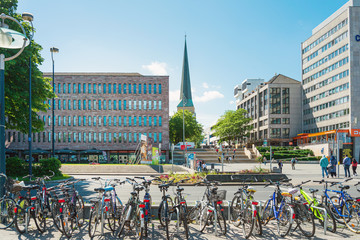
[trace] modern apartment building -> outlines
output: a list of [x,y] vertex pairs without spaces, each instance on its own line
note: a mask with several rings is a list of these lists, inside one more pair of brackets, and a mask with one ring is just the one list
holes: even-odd
[[281,74],[277,74],[267,82],[261,83],[253,90],[244,95],[241,101],[237,101],[237,109],[242,108],[248,111],[248,117],[252,118],[253,129],[250,134],[250,141],[261,142],[265,140],[273,145],[288,145],[292,140],[301,130],[301,104],[298,103],[301,101],[301,83],[298,81]]
[[244,96],[253,91],[256,87],[262,83],[264,83],[264,79],[246,79],[239,85],[235,86],[234,91],[234,97],[236,98],[236,102],[240,102],[244,97]]
[[353,132],[360,128],[360,45],[360,0],[351,0],[344,5],[320,24],[314,28],[310,37],[301,44],[302,68],[302,84],[303,90],[302,99],[303,111],[302,115],[303,127],[303,132],[307,134],[311,137],[310,141],[318,141],[319,137],[324,140],[334,139],[336,131],[341,129],[341,139],[344,139],[344,144],[348,144],[347,148],[357,148],[355,156],[359,156],[360,151],[359,147],[360,141]]
[[[86,162],[95,158],[102,162],[122,162],[135,152],[139,145],[142,134],[153,139],[152,147],[160,147],[164,155],[169,149],[169,76],[145,76],[135,73],[55,73],[55,89],[56,96],[54,108],[55,112],[55,154],[64,162]],[[32,139],[33,150],[35,159],[48,156],[52,148],[52,110],[50,107],[47,112],[39,114],[45,124],[45,128],[43,132],[33,134]],[[11,130],[6,130],[6,146],[18,155],[23,156],[27,154],[28,146],[27,135]],[[51,73],[44,73],[44,77],[52,77]],[[53,101],[49,100],[49,104],[51,107]]]

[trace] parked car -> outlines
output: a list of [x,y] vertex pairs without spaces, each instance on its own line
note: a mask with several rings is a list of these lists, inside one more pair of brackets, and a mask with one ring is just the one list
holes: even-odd
[[[193,142],[186,142],[186,144],[187,149],[194,149],[195,147],[195,143]],[[181,149],[181,145],[185,145],[183,142],[181,142],[177,143],[174,147],[174,149]]]

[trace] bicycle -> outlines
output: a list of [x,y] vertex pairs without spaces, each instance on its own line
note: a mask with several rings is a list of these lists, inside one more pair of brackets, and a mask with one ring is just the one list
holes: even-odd
[[[310,188],[309,190],[312,195],[312,197],[310,196],[303,190],[302,185],[310,181],[311,180],[304,182],[299,186],[301,197],[308,203],[310,208],[313,213],[314,217],[318,219],[321,225],[324,226],[325,218],[326,217],[327,219],[327,230],[334,233],[336,232],[336,221],[333,215],[328,207],[320,202],[318,200],[315,195],[315,193],[319,191],[318,189],[314,189]],[[318,208],[323,208],[325,209],[327,213],[325,217]]]
[[195,211],[200,211],[199,218],[200,227],[199,228],[200,232],[203,232],[206,227],[212,225],[215,227],[216,234],[218,226],[222,235],[226,235],[227,231],[226,222],[224,214],[224,209],[222,205],[223,202],[226,198],[226,190],[218,190],[217,186],[221,183],[214,181],[207,181],[205,178],[203,182],[207,187],[203,196],[203,200],[198,205],[194,207],[193,215]]
[[105,225],[105,221],[107,220],[110,231],[115,232],[116,228],[116,221],[120,219],[122,207],[123,205],[119,197],[117,196],[115,188],[116,184],[111,184],[111,181],[115,181],[120,185],[126,182],[122,182],[118,179],[108,180],[97,177],[91,178],[100,182],[101,186],[103,186],[101,180],[105,181],[104,187],[99,188],[95,188],[94,191],[98,192],[100,197],[96,199],[91,199],[90,201],[92,204],[90,213],[88,233],[92,239],[97,231],[97,227],[100,225],[101,229],[101,233],[103,236]]
[[5,174],[1,173],[0,176],[5,178],[4,186],[5,190],[5,193],[1,199],[0,197],[0,229],[5,229],[13,225],[13,224],[15,220],[15,216],[14,209],[16,205],[14,194],[15,193],[21,190],[21,186],[19,190],[19,187],[14,187],[14,181],[10,178],[8,178]]
[[273,193],[270,197],[266,202],[261,214],[262,224],[265,226],[270,220],[275,219],[277,222],[277,229],[278,233],[281,237],[285,237],[289,232],[291,228],[293,222],[293,218],[295,217],[293,209],[289,205],[285,200],[284,195],[288,195],[285,193],[283,194],[280,188],[281,184],[291,181],[291,179],[287,179],[289,180],[284,180],[275,182],[275,183],[270,180],[270,183],[264,186],[267,187],[274,184],[275,188]]
[[83,199],[75,188],[75,184],[85,180],[84,179],[80,179],[75,181],[67,182],[66,185],[71,185],[71,188],[63,188],[65,199],[60,200],[60,203],[63,203],[61,212],[62,214],[60,218],[62,228],[62,232],[66,237],[70,238],[72,235],[75,226],[80,227],[84,224],[84,203]]
[[291,185],[293,188],[288,190],[288,192],[282,192],[283,196],[288,197],[290,200],[289,204],[292,209],[293,209],[294,213],[294,221],[296,224],[296,226],[293,231],[294,231],[299,227],[300,230],[304,236],[309,238],[315,235],[315,224],[313,214],[310,208],[307,207],[308,203],[305,199],[298,197],[294,197],[294,196],[298,191],[297,187],[298,189],[302,185],[306,183],[310,182],[310,180],[307,181],[303,182],[302,183],[295,186]]
[[145,204],[139,200],[139,194],[140,191],[144,190],[144,187],[137,183],[136,180],[130,178],[126,178],[126,182],[130,183],[133,187],[133,192],[131,192],[131,196],[128,201],[125,205],[121,213],[119,223],[119,227],[115,235],[122,239],[125,235],[124,229],[126,225],[130,230],[134,227],[138,239],[144,239],[144,233],[145,223],[144,219],[145,213]]
[[144,212],[144,237],[148,237],[148,225],[151,221],[151,205],[152,199],[150,193],[150,186],[153,180],[146,180],[145,177],[133,177],[135,178],[143,180],[142,185],[144,186],[145,190],[144,199],[143,201],[145,205]]
[[258,235],[262,235],[262,227],[261,222],[260,215],[256,207],[258,204],[258,202],[254,200],[253,194],[257,191],[248,185],[246,185],[244,180],[243,187],[239,188],[237,192],[235,193],[230,206],[230,213],[231,221],[234,226],[238,226],[242,225],[244,237],[247,239],[251,236],[254,229]]
[[168,240],[170,239],[169,230],[169,224],[173,216],[174,210],[173,212],[174,206],[172,199],[170,195],[166,194],[170,185],[174,182],[174,179],[169,182],[163,181],[160,178],[156,179],[162,182],[158,187],[162,193],[162,200],[159,206],[158,213],[159,220],[162,227],[165,227],[166,235],[166,239]]

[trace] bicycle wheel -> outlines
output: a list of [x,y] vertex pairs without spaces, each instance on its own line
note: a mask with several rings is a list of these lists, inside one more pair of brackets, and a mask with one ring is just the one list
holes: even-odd
[[188,208],[187,217],[188,224],[193,223],[197,223],[195,224],[199,223],[200,216],[201,210],[201,205],[199,204],[191,208]]
[[200,214],[199,225],[200,223],[199,230],[201,232],[203,232],[205,228],[208,224],[208,220],[213,213],[210,214],[209,210],[208,212],[208,208],[207,206],[203,208]]
[[35,202],[35,208],[33,212],[33,218],[35,222],[36,228],[37,226],[38,231],[42,233],[45,232],[46,228],[46,218],[45,207],[41,202],[41,201],[38,197],[37,200]]
[[296,218],[298,222],[300,231],[302,232],[304,236],[309,238],[315,235],[315,224],[314,220],[313,213],[309,210],[303,205],[294,205],[299,208],[298,209]]
[[72,214],[71,206],[67,205],[64,205],[63,208],[63,214],[61,218],[62,232],[67,238],[71,238],[73,232],[74,226],[74,219],[72,216],[71,218]]
[[[165,227],[165,203],[163,200],[160,204],[158,212],[158,216],[160,223],[163,226],[161,227]],[[172,199],[169,197],[167,198],[166,199],[168,215],[168,221],[170,221],[172,217],[174,212],[173,203]]]
[[241,222],[240,221],[240,216],[242,209],[242,202],[243,202],[241,197],[240,195],[238,196],[234,196],[234,198],[232,200],[230,207],[230,214],[231,220],[230,220],[234,226],[238,227],[239,226]]
[[262,210],[261,217],[261,221],[262,225],[266,226],[265,225],[273,218],[273,212],[272,203],[271,201],[273,200],[268,199],[270,200],[267,200],[264,206],[265,206]]
[[145,228],[141,227],[141,223],[139,215],[138,215],[134,218],[134,222],[133,224],[135,227],[136,234],[137,238],[138,239],[140,240],[144,238],[144,229]]
[[331,198],[330,197],[331,201],[330,200],[326,203],[329,209],[337,222],[342,223],[344,223],[344,219],[340,216],[340,214],[342,210],[342,205],[340,204],[339,197],[337,196],[333,196]]
[[101,218],[100,220],[99,212],[97,206],[95,206],[91,211],[89,220],[89,224],[88,231],[90,238],[93,238],[95,235],[97,231],[98,227],[101,223],[100,224]]
[[83,226],[85,220],[84,217],[84,202],[82,196],[78,195],[77,194],[76,201],[76,208],[77,222],[77,226],[79,227]]
[[292,213],[290,205],[284,204],[282,208],[282,209],[279,210],[279,213],[277,221],[277,228],[278,232],[281,237],[285,237],[289,232],[291,228],[292,225],[291,220],[292,218],[291,213]]
[[260,215],[257,211],[256,218],[254,226],[255,234],[260,235],[262,235],[263,232],[262,227]]
[[342,209],[342,215],[344,216],[345,220],[345,224],[348,228],[351,231],[355,233],[360,233],[360,205],[358,202],[351,200],[347,200]]
[[116,233],[116,237],[117,236],[120,238],[122,238],[122,234],[125,235],[124,230],[125,225],[128,219],[127,218],[131,213],[131,209],[129,204],[126,204],[122,211],[121,215],[120,216],[119,223],[119,227]]
[[15,218],[15,214],[14,209],[16,205],[15,201],[13,199],[9,198],[5,198],[0,200],[0,229],[5,229],[11,226],[14,222]]
[[218,224],[219,226],[220,232],[224,235],[226,235],[227,231],[226,221],[223,210],[224,210],[220,205],[216,205],[217,219]]
[[244,237],[247,239],[251,236],[254,226],[255,219],[253,218],[252,214],[252,209],[251,205],[247,204],[240,214],[240,220],[243,230]]
[[18,232],[21,234],[25,233],[25,232],[30,220],[30,213],[28,213],[26,212],[30,205],[27,199],[22,199],[17,205],[15,213],[15,226]]
[[[337,232],[336,231],[337,226],[336,225],[336,221],[329,208],[326,206],[322,204],[319,204],[318,207],[323,208],[325,208],[327,213],[326,218],[327,216],[327,230],[333,233]],[[321,225],[324,226],[324,217],[326,216],[319,211],[320,210],[314,209],[314,211],[318,211],[318,217],[317,217]]]
[[55,227],[61,232],[62,232],[61,219],[61,215],[62,213],[60,212],[61,204],[56,201],[53,201],[52,203],[51,210],[51,214]]
[[180,217],[183,224],[186,239],[189,239],[189,231],[188,227],[187,218],[186,206],[181,206],[180,211]]

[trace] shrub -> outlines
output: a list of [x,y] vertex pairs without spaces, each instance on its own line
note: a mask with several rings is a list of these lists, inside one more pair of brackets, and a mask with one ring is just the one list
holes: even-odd
[[27,174],[26,168],[25,165],[25,161],[17,157],[11,157],[6,159],[6,174],[9,176],[14,177],[23,176]]
[[50,171],[53,171],[55,174],[55,176],[62,176],[62,174],[60,170],[61,166],[61,161],[56,158],[51,158],[47,159],[41,159],[39,165],[38,165],[34,168],[34,172],[36,176],[52,175]]

